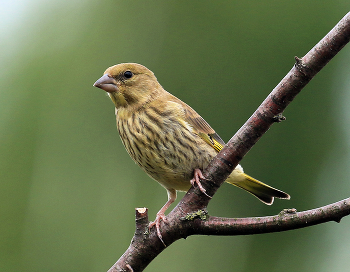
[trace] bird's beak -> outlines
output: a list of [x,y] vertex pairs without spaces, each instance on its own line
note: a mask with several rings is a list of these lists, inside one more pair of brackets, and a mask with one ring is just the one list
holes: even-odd
[[118,89],[117,82],[114,78],[107,74],[105,74],[92,85],[99,88],[100,88],[109,93],[118,92]]

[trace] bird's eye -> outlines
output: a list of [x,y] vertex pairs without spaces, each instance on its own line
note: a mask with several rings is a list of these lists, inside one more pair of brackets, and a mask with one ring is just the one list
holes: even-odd
[[126,78],[130,78],[134,75],[133,74],[132,72],[128,70],[129,71],[125,71],[124,73],[124,77]]

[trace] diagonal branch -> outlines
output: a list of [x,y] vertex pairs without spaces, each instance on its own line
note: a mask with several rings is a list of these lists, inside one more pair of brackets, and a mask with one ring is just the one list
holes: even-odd
[[[296,57],[296,63],[289,72],[273,90],[254,113],[230,140],[217,156],[216,156],[203,173],[215,187],[219,187],[237,165],[242,158],[269,128],[274,123],[279,120],[280,116],[288,105],[305,86],[350,40],[350,11],[332,30],[301,59]],[[212,190],[211,195],[217,190]]]
[[[203,172],[206,179],[201,182],[209,195],[213,196],[218,189],[243,157],[268,129],[274,123],[283,120],[282,112],[302,89],[350,40],[350,13],[348,13],[332,30],[301,59],[296,57],[296,64],[268,96],[248,120],[230,140],[222,150],[212,161]],[[167,246],[177,240],[194,234],[225,235],[240,235],[281,231],[299,228],[331,221],[339,221],[343,217],[350,214],[350,198],[313,210],[298,213],[292,209],[283,211],[278,215],[269,217],[235,219],[211,217],[207,214],[206,208],[210,199],[201,193],[198,187],[192,187],[175,208],[168,214],[166,223],[162,222],[161,226],[163,239]],[[154,228],[149,231],[147,209],[143,208],[136,211],[136,229],[135,234],[128,249],[112,267],[109,271],[142,271],[158,254],[164,250],[164,246],[158,238]]]

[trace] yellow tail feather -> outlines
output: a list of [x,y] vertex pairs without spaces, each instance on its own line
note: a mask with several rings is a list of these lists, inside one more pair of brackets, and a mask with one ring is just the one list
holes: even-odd
[[290,195],[284,192],[274,188],[253,178],[248,175],[244,173],[239,171],[239,173],[234,173],[229,176],[226,182],[236,186],[245,190],[257,197],[261,201],[268,205],[273,205],[274,197],[282,199],[290,199]]

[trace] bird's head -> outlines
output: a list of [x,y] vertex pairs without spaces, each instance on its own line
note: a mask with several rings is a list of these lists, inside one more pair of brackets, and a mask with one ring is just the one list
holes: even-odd
[[156,97],[156,96],[162,89],[152,71],[139,64],[133,63],[123,63],[108,68],[102,77],[95,82],[93,86],[100,88],[107,92],[117,108],[126,107],[142,107],[145,103],[149,102]]

